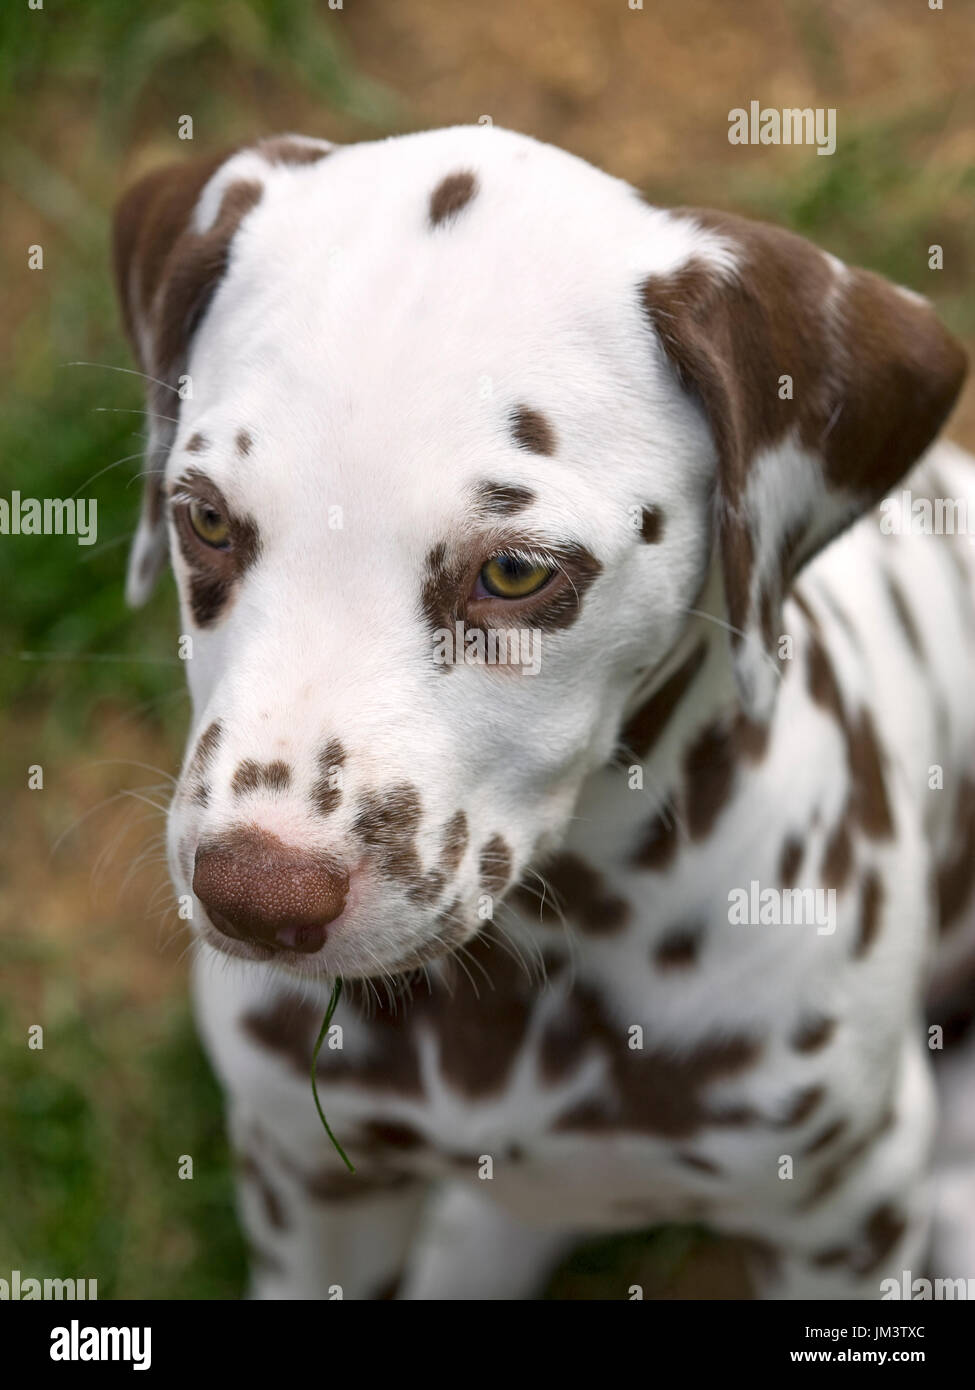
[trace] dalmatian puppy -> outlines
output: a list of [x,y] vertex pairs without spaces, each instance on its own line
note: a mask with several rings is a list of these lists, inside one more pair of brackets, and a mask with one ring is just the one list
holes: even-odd
[[[973,460],[936,437],[960,391],[966,360],[926,301],[776,228],[714,212],[652,208],[632,188],[564,152],[497,128],[452,128],[345,147],[295,135],[148,174],[117,209],[114,256],[126,324],[149,388],[148,477],[127,586],[140,604],[171,556],[191,652],[193,730],[167,825],[174,891],[192,909],[198,1023],[226,1092],[256,1297],[517,1299],[537,1294],[558,1257],[587,1235],[697,1221],[740,1243],[743,1296],[876,1298],[906,1271],[975,1276],[975,1245],[951,1218],[953,1269],[937,1270],[936,1097],[924,995],[947,1010],[975,956],[975,566],[966,536],[923,534],[910,518],[975,502]],[[308,1080],[313,1047],[335,979],[346,988],[317,1067],[323,1109],[356,1168],[350,1174],[319,1123]],[[955,1146],[951,1192],[962,1210],[975,1168]]]

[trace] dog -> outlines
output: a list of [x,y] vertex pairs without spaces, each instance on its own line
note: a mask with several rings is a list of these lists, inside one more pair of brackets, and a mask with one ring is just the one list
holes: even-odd
[[[937,1100],[934,1060],[975,952],[975,566],[965,534],[924,534],[920,522],[975,503],[974,461],[938,436],[963,383],[966,357],[922,297],[841,262],[790,232],[720,212],[652,207],[630,186],[557,149],[494,127],[458,127],[343,147],[295,134],[148,173],[120,201],[113,253],[126,326],[149,389],[147,479],[126,589],[141,604],[171,554],[179,590],[194,727],[167,823],[172,882],[197,946],[193,989],[200,1030],[226,1093],[255,1298],[519,1299],[534,1296],[575,1241],[667,1222],[704,1224],[743,1251],[741,1297],[879,1298],[907,1272],[975,1276],[975,1244],[960,1222],[975,1215],[975,1134],[951,1130],[951,1099]],[[350,1172],[321,1125],[309,1086],[313,1050],[335,980],[347,987],[317,1061],[320,1103],[356,1171]],[[534,671],[522,658],[525,633],[541,645]]]

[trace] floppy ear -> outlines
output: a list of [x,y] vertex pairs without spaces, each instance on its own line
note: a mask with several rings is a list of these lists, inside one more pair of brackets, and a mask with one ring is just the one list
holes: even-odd
[[957,396],[966,371],[965,354],[922,298],[866,271],[850,269],[793,233],[728,215],[680,208],[674,216],[691,221],[701,251],[673,273],[648,278],[641,287],[643,303],[683,387],[697,395],[710,424],[717,456],[713,523],[724,585],[735,673],[745,709],[754,719],[768,716],[777,686],[775,651],[784,596],[800,568],[837,533],[880,498],[912,466],[937,434]]
[[125,326],[140,367],[146,375],[149,434],[146,456],[146,478],[141,513],[130,557],[125,596],[133,606],[146,600],[166,559],[167,542],[162,489],[163,473],[176,431],[181,402],[180,379],[185,372],[192,342],[228,265],[231,243],[242,221],[262,198],[267,177],[276,166],[305,166],[317,162],[333,148],[325,141],[290,135],[266,139],[245,150],[168,165],[146,175],[124,195],[116,210],[113,232],[113,261]]

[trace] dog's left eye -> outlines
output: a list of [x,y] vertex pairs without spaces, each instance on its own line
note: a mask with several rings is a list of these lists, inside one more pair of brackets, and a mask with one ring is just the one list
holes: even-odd
[[194,532],[207,545],[217,548],[225,547],[229,541],[230,531],[229,522],[218,509],[208,502],[196,499],[189,502],[188,511],[189,521]]
[[533,561],[515,554],[500,553],[487,561],[480,571],[478,590],[491,596],[508,599],[522,598],[535,593],[547,583],[554,573],[554,568],[550,565]]

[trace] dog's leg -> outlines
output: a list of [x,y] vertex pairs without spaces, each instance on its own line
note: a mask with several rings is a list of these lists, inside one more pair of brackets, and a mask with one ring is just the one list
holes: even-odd
[[250,1248],[252,1264],[250,1296],[256,1299],[372,1299],[394,1297],[426,1196],[426,1185],[395,1175],[348,1174],[335,1162],[308,1172],[252,1125],[232,1122],[238,1161],[238,1206]]
[[928,1267],[931,1241],[931,1152],[936,1119],[936,1105],[927,1051],[916,1034],[903,1047],[896,1085],[888,1103],[878,1108],[856,1137],[818,1150],[813,1160],[798,1158],[795,1183],[783,1184],[777,1213],[770,1201],[756,1217],[754,1232],[766,1241],[771,1253],[757,1279],[759,1296],[771,1299],[879,1299],[899,1296],[892,1288],[903,1289],[904,1279],[924,1275]]
[[539,1295],[549,1272],[573,1243],[573,1236],[561,1229],[536,1229],[513,1217],[480,1192],[467,1185],[452,1184],[444,1188],[405,1275],[399,1298],[414,1300],[520,1300]]
[[756,1279],[759,1296],[768,1300],[878,1300],[901,1296],[905,1280],[926,1273],[931,1233],[926,1201],[918,1201],[919,1193],[903,1194],[911,1203],[875,1203],[855,1214],[848,1239],[799,1253],[792,1250],[779,1250]]

